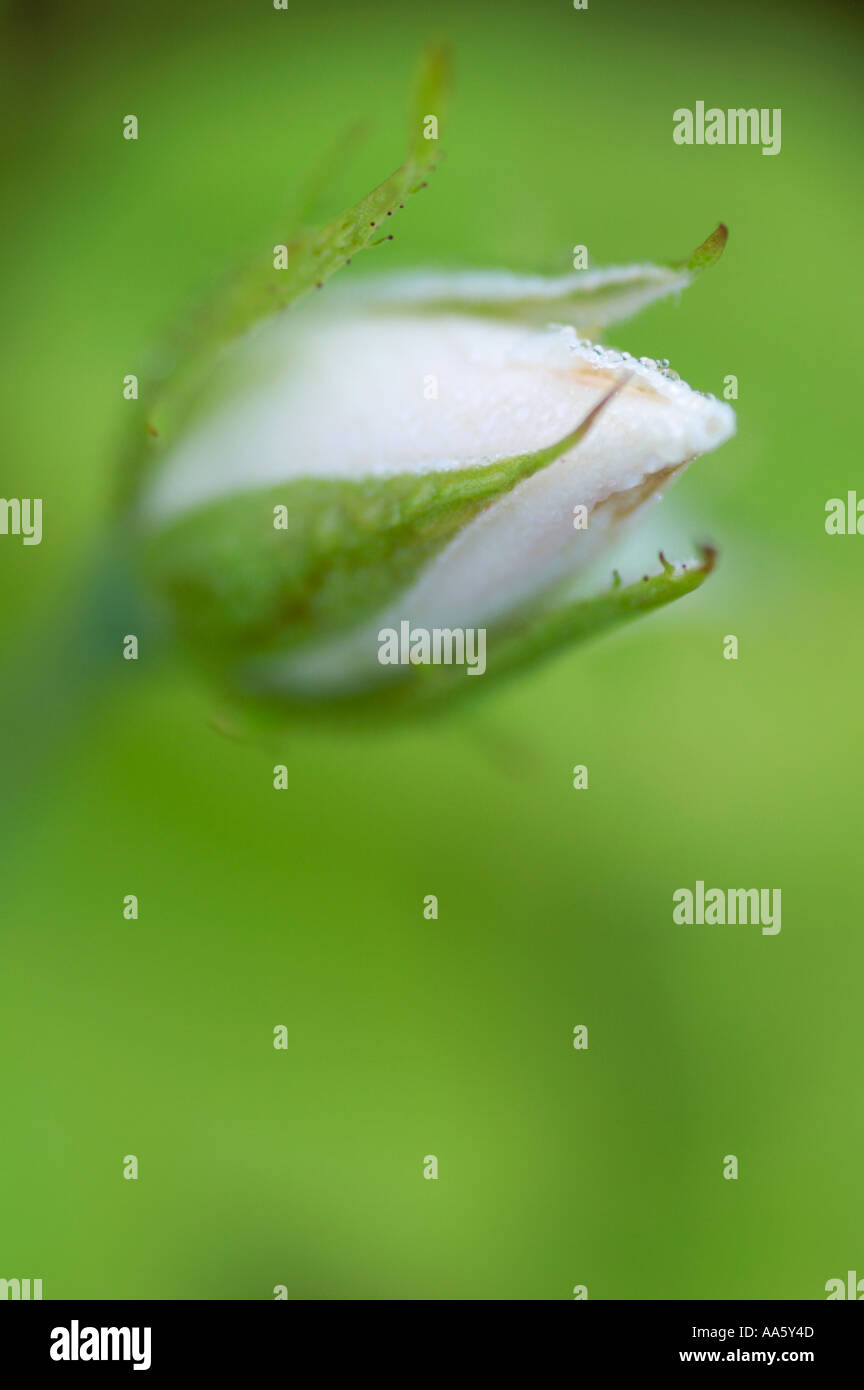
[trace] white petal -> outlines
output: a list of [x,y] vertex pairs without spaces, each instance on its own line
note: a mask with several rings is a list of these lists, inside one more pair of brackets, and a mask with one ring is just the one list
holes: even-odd
[[[567,434],[621,371],[635,368],[636,376],[578,452],[585,504],[638,481],[646,474],[716,446],[734,430],[732,410],[618,354],[592,349],[567,328],[534,329],[455,316],[431,318],[350,315],[340,318],[287,315],[276,330],[258,337],[255,349],[267,370],[262,385],[209,415],[164,461],[143,501],[144,514],[162,521],[219,497],[286,482],[297,476],[352,477],[457,468],[535,451]],[[438,398],[426,399],[434,381]]]

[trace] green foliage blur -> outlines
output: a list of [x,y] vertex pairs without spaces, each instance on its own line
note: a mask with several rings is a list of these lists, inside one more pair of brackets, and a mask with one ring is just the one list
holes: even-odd
[[[609,333],[614,345],[669,360],[692,385],[720,394],[727,373],[739,377],[739,438],[692,468],[667,499],[670,529],[719,547],[719,568],[697,594],[435,723],[365,735],[289,731],[277,754],[221,736],[218,696],[183,662],[121,662],[118,655],[74,719],[55,727],[34,684],[25,731],[4,742],[0,1007],[3,1064],[0,1277],[42,1277],[47,1298],[269,1299],[281,1284],[292,1299],[567,1299],[583,1283],[592,1299],[824,1298],[826,1280],[864,1266],[862,1219],[861,622],[863,538],[825,535],[824,502],[863,485],[859,432],[861,17],[854,7],[592,0],[584,12],[561,0],[442,0],[433,7],[384,3],[111,3],[4,7],[2,294],[3,496],[44,497],[43,545],[0,535],[0,681],[26,681],[24,649],[56,642],[56,618],[93,562],[111,517],[128,418],[121,378],[145,370],[164,327],[226,268],[289,225],[298,188],[356,117],[366,130],[332,190],[329,213],[361,196],[402,160],[412,69],[430,38],[453,45],[454,91],[442,167],[394,225],[395,237],[344,273],[432,263],[564,273],[578,242],[603,264],[684,257],[722,218],[731,228],[725,257],[690,292]],[[783,151],[673,145],[672,111],[698,102],[783,109]],[[695,883],[782,888],[783,931],[672,925],[671,893]],[[72,646],[62,668],[72,688],[89,654]],[[289,766],[289,791],[272,790],[275,760]],[[125,114],[138,114],[139,141],[121,139]],[[589,766],[589,790],[572,790],[573,765]],[[124,1155],[138,1155],[140,1180],[122,1180]],[[724,1155],[738,1155],[739,1181],[722,1179]],[[127,893],[139,895],[140,920],[122,919]],[[589,1026],[588,1052],[573,1050],[574,1025]],[[721,658],[728,633],[741,642],[738,662]],[[425,1155],[438,1156],[440,1180],[423,1180]],[[441,916],[423,920],[423,896],[435,893]]]

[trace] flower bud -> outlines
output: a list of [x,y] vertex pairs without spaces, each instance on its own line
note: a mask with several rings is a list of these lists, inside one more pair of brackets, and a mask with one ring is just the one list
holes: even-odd
[[695,457],[720,445],[735,431],[732,408],[690,388],[664,365],[590,344],[570,325],[541,322],[560,313],[580,322],[601,311],[607,319],[687,283],[687,268],[602,272],[554,281],[500,275],[394,277],[279,316],[229,350],[226,360],[241,386],[232,388],[153,461],[139,486],[136,508],[152,570],[174,605],[182,631],[245,692],[303,700],[361,694],[413,674],[380,661],[379,635],[404,623],[425,630],[482,629],[492,646],[545,607],[559,588],[588,564],[622,521],[653,498]]

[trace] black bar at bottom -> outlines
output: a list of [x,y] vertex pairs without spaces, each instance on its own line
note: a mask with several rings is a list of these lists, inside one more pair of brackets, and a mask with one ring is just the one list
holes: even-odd
[[[497,1349],[512,1374],[512,1355],[522,1349],[545,1362],[560,1334],[567,1364],[578,1374],[591,1369],[665,1371],[671,1367],[804,1366],[818,1372],[858,1368],[863,1315],[845,1312],[830,1301],[677,1302],[572,1302],[563,1316],[549,1316],[538,1343],[537,1311],[524,1323],[511,1304],[506,1329],[484,1328],[477,1320],[480,1300],[470,1302],[472,1324],[463,1325],[458,1311],[442,1312],[440,1300],[430,1311],[409,1313],[403,1303],[397,1320],[385,1314],[382,1326],[368,1309],[355,1326],[351,1302],[320,1306],[304,1301],[301,1314],[291,1302],[10,1302],[0,1310],[0,1369],[48,1372],[53,1377],[126,1373],[152,1379],[189,1370],[199,1385],[237,1373],[271,1371],[291,1375],[311,1356],[319,1371],[331,1371],[341,1357],[353,1371],[397,1370],[426,1380],[438,1365],[444,1375],[481,1357],[487,1372]],[[406,1341],[416,1349],[406,1357]]]

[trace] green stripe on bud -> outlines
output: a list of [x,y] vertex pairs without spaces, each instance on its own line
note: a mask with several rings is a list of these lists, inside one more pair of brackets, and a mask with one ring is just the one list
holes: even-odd
[[344,628],[370,614],[408,586],[435,554],[491,503],[578,445],[605,406],[625,386],[626,375],[613,385],[574,429],[548,447],[483,466],[358,479],[300,477],[274,488],[234,494],[184,514],[144,540],[145,565],[152,579],[173,603],[181,630],[211,659],[221,660],[290,649]]

